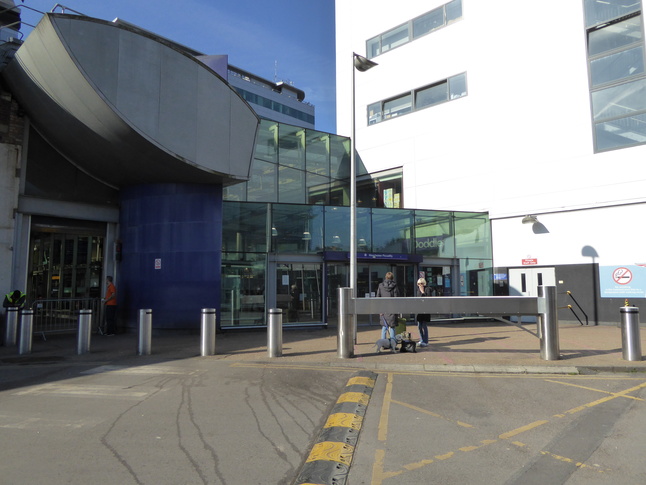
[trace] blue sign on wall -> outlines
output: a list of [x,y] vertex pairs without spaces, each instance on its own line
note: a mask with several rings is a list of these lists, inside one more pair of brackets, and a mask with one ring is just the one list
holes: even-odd
[[646,267],[641,265],[617,265],[613,266],[599,266],[599,276],[601,297],[608,298],[642,298],[646,297]]

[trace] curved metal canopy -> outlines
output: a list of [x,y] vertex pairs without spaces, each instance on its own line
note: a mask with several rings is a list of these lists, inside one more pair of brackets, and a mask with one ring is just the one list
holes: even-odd
[[187,52],[155,36],[130,27],[88,17],[49,13],[45,15],[2,73],[12,92],[28,115],[32,124],[47,141],[79,168],[100,180],[117,187],[145,183],[221,183],[226,185],[248,179],[259,119],[246,102],[218,75]]

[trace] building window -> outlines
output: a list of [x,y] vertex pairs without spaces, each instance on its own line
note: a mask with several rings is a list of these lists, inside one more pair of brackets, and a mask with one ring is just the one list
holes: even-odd
[[369,105],[367,111],[368,121],[368,125],[376,124],[388,119],[396,117],[462,97],[467,95],[466,72],[452,77],[412,91],[387,100],[376,102]]
[[643,121],[646,117],[646,77],[641,2],[632,0],[585,0],[586,35],[587,39],[588,60],[595,147],[596,152],[628,147],[646,143],[646,128]]
[[366,44],[367,57],[370,59],[434,31],[452,23],[462,18],[462,0],[454,0],[446,4],[368,40]]

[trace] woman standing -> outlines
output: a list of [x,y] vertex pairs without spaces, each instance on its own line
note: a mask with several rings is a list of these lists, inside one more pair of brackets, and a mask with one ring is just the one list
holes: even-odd
[[[397,286],[394,280],[394,276],[392,272],[387,272],[382,283],[380,283],[377,290],[376,297],[399,297]],[[384,313],[379,315],[382,327],[382,338],[386,338],[386,333],[389,332],[389,338],[395,339],[395,328],[397,324],[397,318],[396,314]]]
[[[431,319],[430,314],[425,314],[419,313],[416,317],[420,338],[419,346],[424,347],[428,346],[428,328],[427,326]],[[422,297],[431,296],[431,289],[426,286],[428,284],[424,278],[420,278],[417,282],[417,288],[418,286],[417,295],[418,297]]]

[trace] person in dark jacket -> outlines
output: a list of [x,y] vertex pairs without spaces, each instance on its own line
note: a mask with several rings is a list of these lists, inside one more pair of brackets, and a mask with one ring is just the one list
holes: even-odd
[[[419,313],[416,317],[420,337],[419,346],[424,347],[428,346],[428,328],[427,326],[431,319],[431,315],[427,314]],[[417,297],[422,297],[431,296],[431,288],[427,287],[427,283],[424,278],[420,278],[417,282]]]
[[3,303],[4,308],[12,307],[21,309],[25,306],[26,295],[19,290],[15,290],[11,293],[6,294]]
[[[392,272],[387,272],[383,282],[379,284],[376,295],[376,297],[398,297],[399,293],[396,284],[394,280],[394,276]],[[382,326],[382,334],[381,338],[385,338],[388,331],[391,338],[395,339],[395,328],[397,324],[397,316],[394,314],[388,313],[380,314],[380,322]]]

